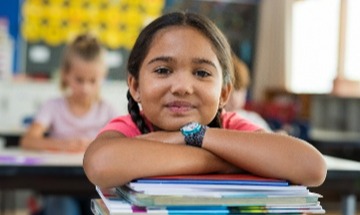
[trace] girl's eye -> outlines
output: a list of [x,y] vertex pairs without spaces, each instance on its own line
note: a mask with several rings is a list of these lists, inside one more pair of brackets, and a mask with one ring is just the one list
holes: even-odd
[[171,72],[170,69],[166,68],[157,68],[155,71],[155,73],[162,75],[166,75],[170,73]]
[[201,78],[207,77],[211,75],[209,72],[203,70],[199,70],[195,72],[195,75],[199,77],[203,77]]

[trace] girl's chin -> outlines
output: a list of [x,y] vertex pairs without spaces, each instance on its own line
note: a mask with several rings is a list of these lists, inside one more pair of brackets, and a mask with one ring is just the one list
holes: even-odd
[[168,132],[175,131],[179,131],[182,126],[180,125],[165,125],[160,127],[154,126],[155,131],[170,131]]
[[156,127],[160,129],[157,130],[172,131],[179,131],[181,127],[182,127],[186,124],[190,122],[194,122],[197,120],[180,120],[182,121],[169,120],[169,122],[174,122],[170,124],[169,123],[165,123],[160,127],[162,128]]

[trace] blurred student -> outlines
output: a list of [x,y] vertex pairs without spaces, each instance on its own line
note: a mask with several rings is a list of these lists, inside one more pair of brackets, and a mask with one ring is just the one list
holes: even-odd
[[239,113],[242,117],[259,126],[265,130],[271,131],[271,129],[265,119],[264,119],[257,113],[253,111],[249,111],[244,109],[245,104],[246,100],[247,90],[250,83],[249,70],[246,64],[233,53],[232,52],[232,57],[234,68],[234,77],[233,88],[230,94],[229,100],[225,106],[225,110],[231,112],[235,112]]
[[[83,153],[89,144],[95,137],[99,131],[110,119],[118,115],[111,105],[107,103],[100,98],[100,89],[107,73],[107,69],[104,58],[104,49],[96,38],[88,34],[78,35],[73,42],[66,47],[61,68],[61,88],[63,92],[63,96],[50,99],[44,103],[36,115],[33,122],[26,133],[21,140],[21,146],[26,149],[37,150],[45,150]],[[44,198],[44,210],[45,214],[79,214],[79,208],[75,201],[71,198],[64,198],[48,196]]]
[[50,99],[44,103],[36,115],[33,122],[26,133],[21,140],[21,145],[23,148],[37,150],[47,150],[77,152],[84,152],[89,143],[93,140],[98,132],[109,120],[117,115],[113,107],[100,98],[100,90],[107,73],[107,69],[104,58],[104,51],[101,45],[96,38],[90,35],[79,35],[66,49],[63,58],[61,70],[61,89],[63,92],[63,96]]

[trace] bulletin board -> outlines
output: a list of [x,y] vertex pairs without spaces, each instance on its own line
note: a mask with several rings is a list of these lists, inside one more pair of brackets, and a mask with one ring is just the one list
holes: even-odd
[[28,75],[49,78],[56,76],[64,47],[70,41],[79,33],[90,32],[97,36],[108,52],[109,79],[124,79],[126,75],[126,63],[129,53],[139,33],[143,27],[163,13],[180,10],[186,10],[204,14],[214,21],[223,31],[228,38],[234,51],[252,68],[256,31],[258,1],[253,0],[221,1],[197,0],[78,0],[74,1],[68,0],[24,0],[21,6],[21,33],[24,44],[23,49],[24,69]]

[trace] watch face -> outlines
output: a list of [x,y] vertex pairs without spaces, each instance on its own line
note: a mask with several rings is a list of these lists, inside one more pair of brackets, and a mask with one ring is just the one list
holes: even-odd
[[190,122],[182,127],[180,130],[181,132],[184,136],[184,140],[186,144],[187,145],[199,147],[202,147],[202,144],[205,132],[207,127],[197,122]]
[[197,123],[193,122],[189,124],[184,127],[184,130],[189,131],[193,130],[199,125]]
[[199,123],[195,122],[190,122],[192,123],[187,124],[181,128],[182,133],[185,135],[189,135],[195,133],[196,133],[201,129],[201,125]]

